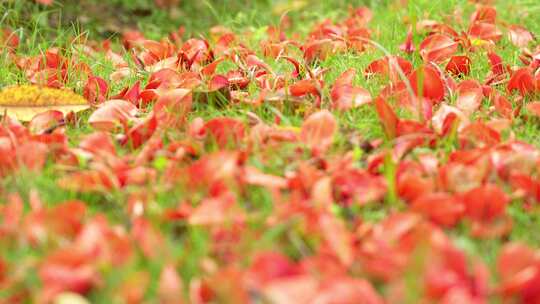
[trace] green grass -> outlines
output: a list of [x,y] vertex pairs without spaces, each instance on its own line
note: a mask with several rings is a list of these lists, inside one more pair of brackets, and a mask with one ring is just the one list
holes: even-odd
[[[31,4],[26,1],[4,1],[0,3],[0,28],[11,27],[23,40],[18,55],[38,55],[52,47],[59,47],[66,56],[80,59],[88,64],[96,75],[106,79],[114,68],[103,58],[89,58],[71,43],[75,37],[94,39],[110,38],[116,43],[120,35],[103,26],[110,21],[140,28],[149,38],[158,39],[181,26],[186,27],[186,37],[207,35],[210,26],[223,25],[239,33],[247,31],[254,33],[245,43],[255,46],[259,37],[264,37],[267,25],[278,25],[281,15],[274,13],[275,1],[230,1],[183,1],[179,8],[172,13],[155,9],[151,1],[114,0],[107,3],[112,7],[127,12],[145,12],[138,16],[117,16],[108,12],[100,16],[85,16],[84,25],[73,23],[73,17],[86,14],[71,1],[47,8]],[[308,3],[306,8],[288,12],[293,24],[288,33],[308,34],[314,23],[329,18],[335,20],[346,15],[348,6],[369,5],[375,14],[372,23],[372,38],[393,55],[408,34],[403,22],[405,18],[413,20],[430,19],[444,21],[454,8],[463,8],[464,25],[474,8],[467,0],[449,0],[439,1],[427,0],[409,1],[408,9],[396,9],[392,1],[357,1],[331,0]],[[21,172],[0,182],[0,194],[4,197],[10,193],[20,193],[26,202],[32,189],[37,191],[44,202],[54,205],[67,200],[79,199],[87,203],[91,214],[104,213],[112,223],[128,224],[129,220],[123,209],[131,193],[141,192],[141,189],[130,189],[108,193],[77,193],[57,188],[57,178],[61,174],[50,162],[42,172]],[[207,230],[171,225],[163,228],[166,236],[165,245],[175,256],[169,258],[181,261],[184,266],[179,270],[186,282],[200,272],[200,260],[208,255],[210,238]],[[359,166],[366,166],[366,155],[349,142],[348,137],[354,135],[366,140],[382,138],[384,134],[373,107],[362,107],[343,113],[335,113],[341,130],[333,150],[356,150]],[[231,116],[246,120],[248,111],[252,111],[267,122],[271,122],[278,110],[292,126],[300,127],[304,116],[302,109],[276,108],[265,105],[254,109],[248,106],[218,105],[214,101],[207,104],[196,104],[189,118]],[[369,63],[384,55],[382,51],[374,48],[360,54],[352,53],[333,56],[319,63],[320,67],[329,69],[324,78],[329,85],[344,71],[352,66],[359,71],[354,83],[364,87],[375,96],[382,89],[372,81],[367,82],[361,73]],[[300,257],[310,246],[295,229],[279,225],[269,230],[264,229],[257,218],[249,223],[260,235],[256,246],[269,249],[277,243],[286,244],[291,257]],[[523,25],[540,36],[540,23],[535,17],[540,10],[540,6],[531,0],[498,1],[499,18],[505,22]],[[105,284],[109,289],[102,294],[92,295],[91,300],[97,303],[105,302],[119,285],[138,270],[149,270],[152,294],[156,289],[161,264],[138,258],[118,271],[110,271]],[[536,227],[539,219],[538,212],[524,211],[516,201],[509,210],[515,223],[510,240],[522,240],[538,248],[540,242]],[[300,164],[287,162],[295,147],[284,146],[272,153],[252,154],[248,162],[266,172],[277,174],[296,167]],[[500,247],[501,241],[478,242],[459,231],[451,235],[459,246],[472,255],[486,261],[492,268],[495,261],[495,251]],[[181,198],[198,199],[183,189],[174,190],[152,184],[155,195],[149,207],[150,215],[158,216],[167,208],[175,206]],[[11,62],[7,50],[0,53],[0,87],[26,82],[25,75]],[[272,211],[272,195],[260,189],[252,189],[241,197],[243,205],[260,209],[262,219]],[[517,120],[511,128],[518,139],[540,146],[540,124],[534,120],[525,121]],[[363,208],[339,208],[338,213],[359,216],[369,221],[380,221],[386,213],[387,206],[382,205]],[[505,35],[499,54],[509,65],[519,65],[519,50],[510,44]],[[474,63],[470,78],[483,79],[489,70],[488,61],[480,55],[474,54],[472,58]],[[78,128],[67,128],[72,145],[76,145],[81,138],[93,131],[85,122],[87,118],[83,116]],[[17,260],[19,255],[36,260],[40,253],[29,252],[27,247],[21,246],[10,252],[8,260]],[[135,82],[137,78],[131,77],[111,88],[113,93]],[[274,64],[273,68],[279,73],[290,73],[290,64]],[[407,58],[416,65],[422,60],[415,52]],[[82,88],[74,77],[70,86],[81,92]],[[29,287],[37,285],[36,278],[29,278],[27,283]],[[412,40],[419,44],[423,35],[416,33]],[[329,101],[329,91],[325,90],[324,100]],[[395,203],[398,197],[392,196],[388,199]],[[302,226],[291,221],[290,226]],[[221,69],[228,69],[225,63]],[[148,80],[145,74],[143,84]]]

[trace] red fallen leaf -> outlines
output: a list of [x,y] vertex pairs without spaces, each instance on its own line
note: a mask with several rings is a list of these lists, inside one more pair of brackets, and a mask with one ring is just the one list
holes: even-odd
[[395,143],[391,153],[392,159],[397,160],[402,159],[407,153],[411,151],[415,148],[427,144],[434,138],[428,133],[423,134],[419,133],[415,134],[408,134],[404,136],[401,136],[395,139]]
[[354,87],[352,83],[356,72],[355,68],[351,68],[340,75],[336,80],[331,90],[331,96],[334,108],[341,110],[347,110],[351,108],[357,107],[372,101],[371,95],[367,90],[360,87]]
[[375,100],[375,104],[378,115],[381,122],[386,135],[390,139],[395,138],[397,133],[397,127],[399,120],[397,116],[393,110],[390,106],[385,100],[378,96]]
[[411,120],[403,119],[398,121],[397,128],[397,137],[404,136],[402,135],[407,135],[421,133],[425,133],[426,135],[431,134],[433,133],[431,129],[423,123],[415,120]]
[[138,245],[145,257],[150,258],[156,258],[159,253],[159,248],[162,248],[164,241],[159,231],[154,228],[149,221],[144,218],[140,217],[134,220],[132,226],[131,235],[134,240]]
[[28,126],[28,129],[34,134],[38,134],[49,133],[53,131],[56,127],[64,125],[64,116],[62,112],[54,110],[49,110],[49,111],[37,114],[33,117]]
[[514,72],[513,73],[507,85],[507,89],[510,93],[516,90],[518,90],[522,96],[535,92],[535,82],[532,70],[528,67],[523,67]]
[[19,166],[24,167],[29,170],[34,171],[39,171],[44,167],[49,151],[47,144],[38,142],[32,142],[28,141],[19,145],[17,149],[17,155]]
[[468,33],[471,37],[496,43],[502,38],[502,33],[495,24],[483,22],[474,22],[469,28]]
[[228,180],[237,176],[239,169],[239,154],[229,151],[218,151],[220,152],[205,155],[191,165],[188,169],[189,181],[190,185],[197,186],[209,186],[221,180]]
[[[417,96],[426,98],[431,100],[437,103],[443,100],[445,95],[445,88],[444,83],[438,71],[434,68],[428,65],[424,65],[413,72],[408,78],[413,90]],[[423,90],[420,93],[420,88]]]
[[284,59],[291,63],[294,67],[294,71],[291,74],[291,78],[293,79],[298,78],[301,74],[301,66],[300,62],[296,59],[292,57],[288,56],[281,56],[280,58]]
[[184,296],[182,279],[178,274],[174,266],[170,264],[166,264],[163,269],[160,276],[158,288],[158,292],[159,302],[163,304],[180,304],[184,303]]
[[521,173],[511,173],[509,177],[508,176],[508,181],[512,188],[516,190],[520,193],[519,197],[524,199],[526,203],[529,201],[533,201],[540,202],[540,183],[535,178],[525,174]]
[[209,134],[211,134],[220,148],[223,148],[230,144],[238,145],[241,142],[245,135],[245,128],[243,122],[233,118],[225,117],[217,117],[219,118],[214,118],[206,122],[204,128]]
[[141,43],[142,48],[143,48],[147,51],[142,53],[141,52],[140,56],[146,65],[150,65],[162,60],[172,57],[174,54],[174,49],[173,45],[167,42],[161,41],[159,42],[151,40],[143,40]]
[[240,89],[244,89],[249,85],[250,81],[251,80],[247,77],[245,72],[241,70],[232,70],[228,72],[227,72],[226,76],[231,86]]
[[319,86],[316,82],[316,80],[310,79],[305,79],[297,82],[289,86],[289,94],[295,97],[301,97],[309,94],[315,96],[317,100],[316,103],[317,105],[320,101],[321,95],[320,89],[319,91]]
[[497,15],[497,12],[495,8],[490,6],[479,6],[475,12],[471,15],[470,20],[471,23],[478,22],[495,23]]
[[539,252],[532,249],[526,245],[521,243],[510,243],[505,245],[500,252],[497,261],[497,269],[500,275],[501,281],[496,291],[506,297],[518,296],[523,303],[537,303],[540,298],[540,288],[538,284],[540,281],[540,256]]
[[100,168],[100,170],[81,171],[73,173],[65,177],[58,180],[58,185],[62,188],[80,192],[107,192],[120,187],[119,181],[111,170]]
[[457,52],[458,47],[458,43],[451,38],[445,35],[441,34],[434,34],[429,36],[423,40],[419,47],[419,52],[424,61],[428,62],[432,62],[439,63],[444,61],[449,58],[455,53]]
[[2,220],[0,227],[0,236],[4,236],[5,234],[9,234],[17,232],[23,216],[24,208],[24,204],[21,198],[18,194],[12,194],[8,196],[8,202],[0,208],[0,213]]
[[208,85],[208,90],[211,92],[216,91],[229,86],[229,82],[228,78],[222,75],[214,75],[211,79]]
[[492,221],[472,221],[471,226],[471,236],[476,238],[483,239],[499,239],[508,236],[512,230],[513,224],[512,218],[507,215],[499,217]]
[[251,185],[256,185],[270,188],[285,189],[288,185],[287,179],[281,177],[263,173],[256,169],[257,168],[246,166],[244,172],[242,176],[245,182]]
[[491,221],[505,214],[506,207],[509,202],[508,196],[497,186],[493,184],[487,184],[471,190],[464,194],[463,199],[466,209],[466,215],[474,220],[483,221]]
[[187,89],[173,89],[164,91],[159,97],[154,105],[153,112],[160,126],[175,127],[180,127],[185,122],[192,105],[192,97],[191,90]]
[[448,63],[445,68],[446,71],[451,73],[457,76],[458,75],[467,75],[470,73],[470,69],[471,61],[469,57],[465,55],[457,55],[451,57],[449,62]]
[[323,283],[322,290],[321,289],[310,303],[358,304],[381,304],[385,303],[381,297],[373,287],[367,280],[344,277],[342,278],[330,279],[327,284]]
[[454,112],[450,112],[444,119],[444,121],[442,125],[441,136],[446,136],[450,134],[456,130],[457,132],[456,126],[459,127],[460,119],[456,113]]
[[310,63],[318,59],[323,61],[327,56],[333,52],[333,47],[331,39],[321,39],[319,40],[314,40],[306,43],[303,47],[304,56],[304,60],[308,63]]
[[55,295],[65,291],[69,291],[82,294],[89,292],[96,284],[99,278],[97,272],[91,264],[91,256],[78,250],[71,248],[65,248],[55,252],[46,257],[39,267],[38,271],[38,275],[43,285],[43,299],[53,299]]
[[374,175],[362,170],[342,170],[334,174],[332,182],[335,201],[345,206],[349,206],[355,203],[362,205],[372,202],[375,202],[382,199],[386,193],[387,187],[383,177]]
[[81,231],[83,220],[86,214],[86,204],[80,201],[75,200],[73,201],[67,201],[57,205],[47,211],[47,217],[45,221],[46,229],[57,235],[66,236],[75,236]]
[[462,82],[458,85],[458,96],[456,102],[456,107],[462,111],[465,115],[470,115],[479,108],[483,99],[483,91],[481,85],[477,81],[471,80],[467,80]]
[[87,99],[89,103],[94,104],[98,104],[102,103],[106,100],[108,92],[108,86],[107,82],[103,79],[99,77],[95,76],[90,76],[83,90],[83,96]]
[[512,103],[503,95],[499,93],[495,93],[492,97],[492,103],[494,106],[496,110],[501,116],[506,118],[510,118],[510,119],[514,117]]
[[268,71],[268,72],[272,73],[272,70],[270,66],[256,56],[252,54],[251,54],[246,57],[246,64],[248,68],[257,68]]
[[527,111],[534,115],[538,117],[540,117],[540,101],[536,101],[528,103],[527,103],[526,107]]
[[404,43],[399,46],[400,50],[406,53],[410,54],[414,52],[415,51],[415,47],[413,41],[413,35],[412,30],[409,30],[405,41]]
[[364,73],[366,77],[375,74],[379,74],[384,77],[388,77],[393,84],[401,80],[398,70],[401,69],[406,77],[413,71],[413,65],[407,60],[398,56],[393,56],[391,57],[384,57],[380,59],[376,60],[369,64]]
[[200,69],[200,74],[205,77],[211,77],[214,75],[219,64],[226,60],[226,59],[227,58],[223,57],[215,60],[211,63]]
[[91,255],[94,263],[105,263],[114,266],[119,266],[124,265],[129,262],[133,252],[132,241],[129,235],[122,229],[118,229],[118,226],[110,227],[104,215],[97,215],[85,224],[76,236],[74,243],[76,249]]
[[399,174],[397,184],[397,188],[400,198],[408,202],[412,202],[417,198],[427,193],[434,191],[435,187],[435,183],[431,177],[425,177],[418,173],[414,172],[409,172],[411,173],[405,171]]
[[322,214],[319,218],[319,226],[323,237],[333,253],[346,268],[350,267],[354,261],[353,240],[352,236],[346,227],[344,223],[331,214]]
[[144,35],[141,32],[137,31],[127,31],[123,33],[122,38],[122,43],[124,47],[128,50],[138,45],[144,41],[145,39]]
[[112,155],[116,155],[116,149],[112,140],[109,134],[104,132],[94,132],[82,139],[79,145],[80,148],[95,155],[100,155],[105,156]]
[[318,281],[310,275],[298,275],[296,276],[292,276],[275,280],[264,286],[262,292],[265,298],[271,303],[277,304],[298,303],[309,303],[313,299],[317,292],[319,285]]
[[156,130],[158,125],[158,122],[155,115],[153,115],[148,118],[132,127],[126,134],[126,140],[123,144],[129,143],[133,149],[136,149],[142,145],[148,140],[150,139]]
[[465,127],[461,132],[460,136],[471,144],[483,146],[482,145],[489,147],[497,144],[501,141],[501,137],[500,133],[485,124],[481,122],[474,122]]
[[427,193],[414,200],[411,205],[411,210],[421,213],[437,224],[450,227],[455,225],[461,218],[465,210],[465,208],[460,200],[447,193],[441,192],[433,192],[431,193]]
[[[425,295],[431,300],[441,300],[441,303],[468,303],[472,304],[477,303],[482,303],[491,290],[488,289],[489,279],[489,273],[487,267],[476,261],[468,261],[465,253],[449,244],[436,244],[424,259],[429,262],[425,263],[424,278]],[[452,302],[449,300],[455,298],[456,291],[462,294],[458,297],[470,298],[470,301],[462,302]]]
[[300,140],[311,149],[324,153],[333,143],[334,135],[338,128],[337,122],[332,114],[326,110],[321,110],[311,115],[303,122],[300,133]]
[[261,289],[269,283],[280,278],[293,277],[301,274],[301,268],[292,262],[285,256],[281,252],[265,252],[257,253],[253,259],[252,263],[247,271],[246,278],[248,286],[258,289]]
[[55,47],[56,48],[51,48],[46,51],[45,54],[45,63],[47,68],[56,69],[66,69],[68,64],[68,60],[64,57],[61,55],[61,51],[60,49]]
[[137,108],[131,103],[123,100],[122,100],[109,100],[100,105],[98,109],[92,113],[88,120],[89,124],[93,127],[99,130],[106,131],[111,131],[115,129],[118,125],[125,127],[130,120],[134,119],[138,112]]
[[200,202],[200,203],[193,211],[189,217],[188,222],[191,225],[201,225],[205,226],[222,225],[228,223],[244,222],[245,217],[244,212],[236,206],[236,201],[235,196],[229,193],[226,193],[218,197],[207,198]]
[[201,64],[213,60],[213,55],[206,40],[193,38],[186,41],[182,46],[181,53],[179,54],[187,67],[190,68],[194,64]]
[[441,34],[445,34],[451,37],[456,37],[456,39],[459,35],[452,27],[447,24],[441,23],[437,21],[427,19],[423,19],[418,21],[416,27],[417,31],[421,33],[425,32],[429,34],[439,33]]
[[509,28],[508,35],[511,42],[516,46],[521,48],[526,47],[533,39],[534,41],[534,37],[531,32],[524,28],[524,27],[517,25],[511,25]]
[[137,81],[131,88],[127,87],[123,89],[120,93],[110,99],[120,99],[128,101],[137,106],[140,107],[139,101],[140,97],[140,81]]
[[[358,256],[364,271],[371,276],[389,282],[400,278],[403,271],[407,264],[411,249],[415,247],[419,237],[414,237],[422,232],[422,240],[426,241],[433,237],[432,224],[429,228],[419,215],[414,213],[396,213],[388,216],[373,227],[365,227],[369,230],[364,232],[363,239],[360,245]],[[444,242],[444,235],[442,235],[443,239],[440,240]]]
[[184,82],[184,78],[176,71],[172,69],[165,68],[151,74],[145,89],[146,90],[156,89],[160,87],[171,88],[175,88],[180,86]]
[[488,52],[487,55],[489,61],[491,66],[491,70],[494,75],[503,75],[505,72],[503,62],[501,57],[495,53],[493,52]]

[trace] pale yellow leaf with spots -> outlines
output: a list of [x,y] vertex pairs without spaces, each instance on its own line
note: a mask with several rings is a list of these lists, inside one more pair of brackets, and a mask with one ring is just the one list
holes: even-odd
[[66,114],[70,112],[78,112],[89,108],[90,106],[85,98],[67,89],[57,89],[32,85],[9,86],[0,91],[0,115],[6,114],[11,117],[16,118],[21,121],[29,121],[37,114],[51,110],[56,110]]

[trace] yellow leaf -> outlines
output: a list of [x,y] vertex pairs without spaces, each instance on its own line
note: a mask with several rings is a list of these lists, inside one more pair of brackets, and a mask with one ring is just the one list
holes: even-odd
[[9,116],[14,117],[21,121],[29,121],[37,114],[50,110],[56,110],[66,114],[70,112],[76,112],[84,110],[90,107],[85,98],[67,89],[57,89],[32,85],[20,85],[7,87],[0,91],[0,116],[5,113]]

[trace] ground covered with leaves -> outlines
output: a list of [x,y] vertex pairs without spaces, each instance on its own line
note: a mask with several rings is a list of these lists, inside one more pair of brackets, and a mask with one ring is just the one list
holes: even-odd
[[448,303],[540,303],[540,45],[534,34],[540,34],[539,5],[534,1],[320,1],[113,1],[90,1],[43,1],[5,1],[0,3],[0,179],[0,303]]

